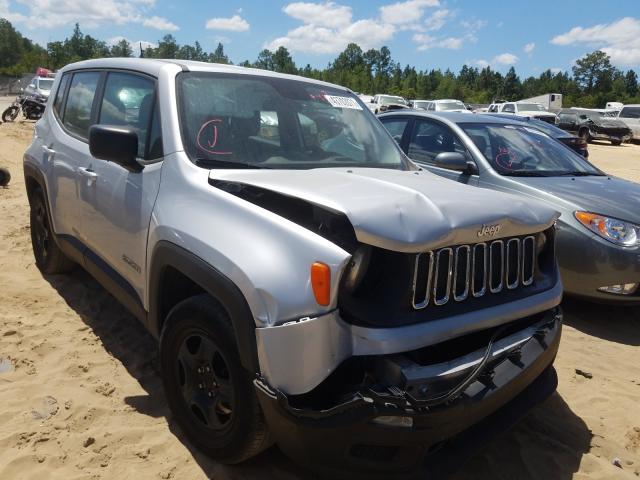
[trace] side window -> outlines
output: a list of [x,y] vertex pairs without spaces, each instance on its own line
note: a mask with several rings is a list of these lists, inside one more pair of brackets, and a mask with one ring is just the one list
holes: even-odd
[[498,106],[494,104],[495,105],[491,105],[489,109],[489,112],[498,112]]
[[417,120],[414,126],[408,150],[408,155],[411,159],[422,163],[435,164],[435,158],[439,153],[446,152],[459,152],[467,155],[467,150],[460,142],[456,135],[446,125],[428,120]]
[[506,104],[503,109],[503,112],[510,113],[515,113],[515,105],[513,104]]
[[63,123],[69,131],[83,138],[88,138],[88,131],[91,124],[91,115],[93,102],[101,73],[99,72],[81,72],[73,75],[67,97]]
[[65,74],[61,78],[55,98],[53,107],[55,112],[59,118],[62,118],[62,109],[63,105],[64,97],[71,75],[69,74]]
[[109,125],[128,126],[136,130],[138,134],[138,157],[145,158],[146,145],[151,124],[154,102],[154,92],[155,82],[148,78],[133,74],[116,72],[110,72],[107,77],[99,115],[98,123]]
[[435,105],[435,103],[434,102],[430,102],[427,110],[431,111],[435,111],[436,110]]
[[382,119],[382,123],[392,136],[396,142],[400,143],[402,139],[404,132],[408,122],[408,118],[402,118],[398,119]]
[[618,116],[620,117],[618,118],[640,118],[640,107],[624,107],[620,112]]

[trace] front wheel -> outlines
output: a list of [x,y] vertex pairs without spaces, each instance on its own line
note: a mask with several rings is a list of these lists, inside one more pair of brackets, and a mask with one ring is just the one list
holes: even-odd
[[268,432],[257,398],[251,375],[241,364],[234,333],[226,310],[209,295],[198,295],[182,301],[172,309],[167,318],[160,340],[160,360],[165,394],[174,417],[189,440],[198,448],[210,456],[224,463],[239,463],[255,455],[270,445]]
[[616,139],[612,139],[610,140],[612,145],[617,146],[621,145],[622,141],[623,140]]
[[3,112],[2,117],[3,122],[12,122],[17,118],[19,111],[19,107],[15,106],[10,106]]
[[591,137],[588,129],[586,128],[579,130],[579,137],[583,139],[584,141],[589,142],[591,141]]

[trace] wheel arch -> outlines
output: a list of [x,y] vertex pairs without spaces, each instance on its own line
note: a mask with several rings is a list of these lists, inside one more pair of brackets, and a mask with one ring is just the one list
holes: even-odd
[[152,334],[159,338],[166,318],[170,310],[179,302],[194,295],[206,293],[218,301],[227,312],[231,320],[238,350],[243,367],[254,373],[260,372],[258,359],[254,319],[248,304],[240,289],[227,277],[212,266],[194,254],[173,243],[163,240],[155,245],[150,261],[149,278],[149,304],[148,327]]

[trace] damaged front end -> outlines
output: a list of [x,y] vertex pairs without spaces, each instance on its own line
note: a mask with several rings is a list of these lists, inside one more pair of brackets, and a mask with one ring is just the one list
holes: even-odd
[[[532,407],[516,404],[545,399],[555,388],[555,375],[550,367],[558,350],[562,318],[557,306],[552,310],[416,350],[386,355],[353,356],[347,359],[328,377],[310,392],[298,395],[289,395],[267,383],[264,378],[256,379],[255,384],[262,407],[276,442],[288,454],[302,463],[330,470],[372,470],[384,476],[384,472],[416,472],[416,467],[431,468],[437,463],[431,456],[465,430],[484,419],[493,418],[492,432],[498,424],[507,429]],[[526,388],[535,384],[536,391],[532,393]],[[520,411],[515,417],[507,412]]]

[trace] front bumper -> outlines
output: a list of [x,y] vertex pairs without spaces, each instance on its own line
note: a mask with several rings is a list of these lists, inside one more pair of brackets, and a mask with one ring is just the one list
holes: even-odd
[[556,247],[558,262],[564,287],[566,294],[604,303],[626,305],[640,305],[640,287],[635,293],[628,295],[621,295],[602,292],[597,289],[604,286],[631,283],[640,283],[640,248],[623,248],[589,233],[570,227],[558,228]]
[[[340,402],[321,408],[305,405],[306,400],[289,396],[272,387],[262,380],[256,380],[256,390],[272,436],[280,448],[297,462],[331,474],[334,478],[337,473],[362,472],[369,478],[410,477],[445,472],[459,466],[491,437],[513,425],[533,407],[552,394],[558,384],[552,364],[558,349],[561,333],[561,314],[558,307],[527,320],[527,326],[496,338],[491,348],[479,353],[484,360],[478,363],[479,350],[439,364],[417,365],[411,361],[392,358],[384,359],[373,357],[375,383],[355,390]],[[381,417],[400,417],[404,425],[393,427],[372,422]],[[456,394],[445,400],[441,392],[444,384],[445,390]],[[398,383],[387,384],[390,378]],[[458,386],[449,390],[451,384]]]

